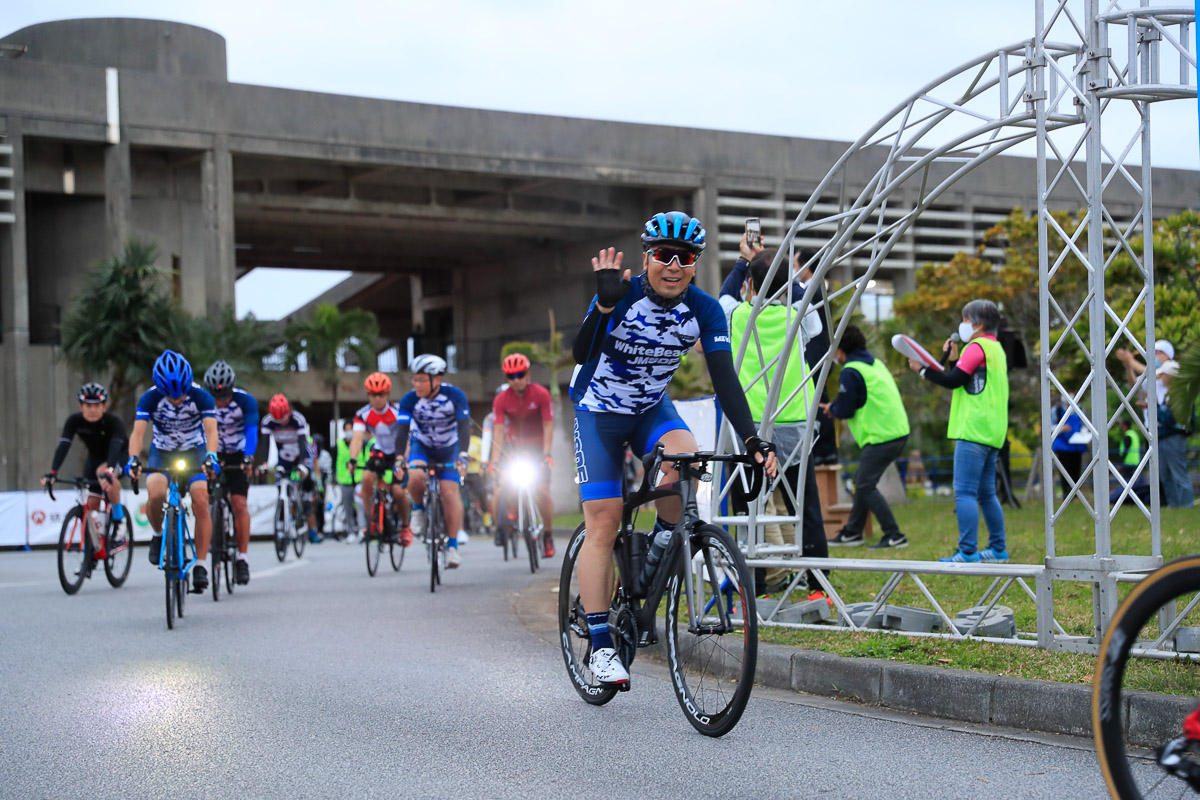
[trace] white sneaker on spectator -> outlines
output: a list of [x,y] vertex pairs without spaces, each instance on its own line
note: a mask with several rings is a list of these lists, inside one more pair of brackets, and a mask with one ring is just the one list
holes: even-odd
[[629,683],[629,675],[614,648],[602,648],[593,651],[589,660],[589,668],[598,683],[607,684]]

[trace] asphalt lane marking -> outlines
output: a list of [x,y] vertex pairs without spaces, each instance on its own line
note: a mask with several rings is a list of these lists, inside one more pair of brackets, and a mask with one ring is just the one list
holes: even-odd
[[313,562],[308,561],[298,560],[281,564],[275,567],[254,573],[253,577],[256,579],[277,575],[283,572],[293,569],[306,566]]
[[27,581],[23,582],[18,582],[0,583],[0,589],[15,588],[34,586],[42,585],[46,581]]

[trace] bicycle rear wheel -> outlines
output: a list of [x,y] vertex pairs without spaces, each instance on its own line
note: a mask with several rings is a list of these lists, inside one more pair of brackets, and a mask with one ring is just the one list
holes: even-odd
[[106,535],[106,555],[104,565],[106,577],[111,586],[115,588],[122,586],[128,576],[132,560],[133,550],[133,542],[132,525],[129,510],[125,508],[122,520],[115,520],[110,523]]
[[[691,535],[692,560],[690,564],[677,564],[667,586],[666,631],[667,656],[678,701],[688,720],[698,732],[718,738],[728,732],[736,725],[745,709],[753,686],[757,653],[757,615],[747,567],[740,550],[724,530],[713,525],[698,524]],[[693,595],[689,603],[684,569],[692,571]],[[692,629],[688,613],[693,608],[699,624]]]
[[[1129,708],[1124,697],[1132,691],[1127,685],[1127,669],[1133,646],[1150,651],[1148,655],[1187,661],[1197,666],[1196,646],[1183,643],[1184,634],[1193,639],[1200,621],[1200,556],[1193,555],[1168,563],[1138,584],[1117,610],[1103,638],[1093,681],[1092,704],[1093,732],[1099,764],[1112,798],[1176,797],[1189,794],[1187,781],[1170,773],[1155,760],[1129,751],[1140,744],[1164,746],[1183,735],[1182,720],[1195,705],[1193,699],[1182,700],[1179,714],[1164,713],[1160,731],[1143,730],[1140,741],[1129,742]],[[1195,742],[1184,742],[1180,766],[1200,769],[1200,753]],[[1169,696],[1161,695],[1160,702],[1169,700]],[[1143,728],[1150,722],[1142,719]]]
[[586,535],[585,527],[582,523],[576,530],[567,545],[560,577],[558,618],[559,624],[560,643],[565,664],[572,684],[582,699],[591,705],[604,705],[613,699],[618,691],[616,687],[596,682],[589,666],[592,646],[585,613],[579,594],[576,561]]
[[296,518],[302,521],[298,525],[298,530],[293,533],[292,544],[296,557],[299,558],[303,555],[308,538],[308,533],[303,523],[308,518],[303,515],[303,511],[301,508],[301,516]]
[[57,554],[58,574],[62,588],[69,595],[74,595],[82,585],[87,576],[91,554],[87,539],[86,524],[81,506],[76,505],[68,512],[61,527]]

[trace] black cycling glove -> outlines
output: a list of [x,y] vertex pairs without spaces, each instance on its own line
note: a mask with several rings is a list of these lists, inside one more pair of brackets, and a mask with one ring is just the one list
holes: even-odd
[[613,268],[609,269],[599,269],[594,272],[597,285],[597,303],[600,307],[611,308],[624,298],[630,286],[630,281],[622,278],[623,270]]
[[745,444],[748,454],[761,453],[765,461],[768,454],[776,452],[776,446],[771,442],[763,440],[756,435],[746,440]]

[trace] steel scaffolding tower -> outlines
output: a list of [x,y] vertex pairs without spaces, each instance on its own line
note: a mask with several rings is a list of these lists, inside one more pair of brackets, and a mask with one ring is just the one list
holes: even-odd
[[[964,637],[920,576],[931,574],[976,574],[994,578],[981,603],[990,609],[1014,585],[1037,604],[1038,636],[1020,634],[1010,641],[1060,649],[1090,650],[1115,609],[1117,581],[1132,580],[1162,562],[1157,492],[1147,506],[1131,490],[1141,476],[1158,485],[1157,432],[1154,402],[1143,417],[1136,401],[1153,387],[1153,375],[1132,387],[1122,386],[1105,364],[1117,347],[1128,346],[1152,362],[1155,341],[1153,247],[1138,247],[1139,236],[1150,242],[1154,222],[1151,183],[1151,110],[1157,101],[1196,97],[1196,58],[1192,48],[1194,12],[1191,7],[1093,0],[1034,0],[1035,36],[988,52],[920,88],[853,143],[828,173],[792,223],[765,282],[792,265],[795,237],[834,220],[838,228],[809,262],[815,274],[792,314],[781,355],[764,361],[755,321],[770,301],[788,303],[789,285],[770,297],[756,296],[735,359],[739,367],[751,347],[764,365],[754,380],[768,384],[768,398],[759,434],[769,438],[779,412],[801,391],[808,411],[800,445],[784,457],[806,469],[814,433],[817,402],[833,364],[833,354],[862,295],[893,246],[906,234],[923,211],[972,169],[1020,144],[1036,146],[1039,255],[1042,483],[1045,489],[1045,565],[972,565],[966,571],[928,562],[801,558],[796,545],[770,546],[762,538],[765,524],[800,522],[805,482],[785,487],[798,514],[764,516],[761,499],[744,514],[718,513],[736,473],[712,494],[712,518],[740,529],[750,562],[756,566],[825,567],[890,572],[892,576],[872,602],[878,610],[903,578],[913,579],[934,608],[949,636]],[[781,396],[788,354],[801,353],[801,320],[812,307],[815,289],[834,268],[867,255],[866,270],[825,298],[842,309],[831,330],[832,347],[811,367],[815,378],[791,396]],[[1067,497],[1055,498],[1054,477],[1066,473],[1050,445],[1065,423],[1051,423],[1051,391],[1085,422],[1094,442],[1079,481],[1069,481]],[[1053,617],[1054,581],[1088,582],[1093,585],[1094,621],[1092,633],[1069,635]],[[1087,555],[1057,553],[1055,530],[1067,505],[1079,500],[1094,522],[1095,553]],[[1108,435],[1127,414],[1150,444],[1128,481],[1109,462]],[[1110,532],[1113,514],[1131,505],[1149,521],[1150,553],[1113,554]],[[1131,307],[1114,308],[1106,295],[1105,273],[1119,255],[1131,259],[1143,284]],[[1062,186],[1074,188],[1084,215],[1071,235],[1053,217],[1047,198]],[[1066,292],[1062,266],[1070,260],[1086,273],[1086,292]],[[1140,209],[1128,224],[1118,224],[1104,201],[1117,198]],[[817,572],[835,602],[842,627],[857,629],[831,582]],[[1085,377],[1072,379],[1063,363],[1077,353],[1091,366]],[[861,193],[849,196],[850,175],[872,175]],[[837,203],[838,214],[816,218],[816,204]],[[727,424],[719,436],[723,449],[737,447]],[[1144,319],[1145,337],[1133,335]],[[1120,490],[1110,504],[1110,485]],[[1119,399],[1110,409],[1109,391]]]

